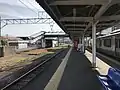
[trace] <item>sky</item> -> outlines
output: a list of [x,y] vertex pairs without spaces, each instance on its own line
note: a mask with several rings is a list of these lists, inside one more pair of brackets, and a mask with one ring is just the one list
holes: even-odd
[[[16,18],[31,18],[35,17],[34,18],[38,17],[38,12],[40,11],[44,11],[40,5],[34,0],[0,0],[0,15],[2,19],[5,18],[13,18],[11,19]],[[49,24],[25,24],[19,25],[21,24],[17,25],[16,24],[12,25],[8,25],[3,28],[2,29],[2,35],[17,36],[29,36],[35,33],[42,31],[51,31],[51,28]],[[53,31],[62,31],[60,27],[56,24],[54,24],[53,27]]]

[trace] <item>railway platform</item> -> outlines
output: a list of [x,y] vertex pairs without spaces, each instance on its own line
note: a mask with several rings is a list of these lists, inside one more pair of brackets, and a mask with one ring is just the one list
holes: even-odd
[[[61,78],[57,78],[60,79],[61,79],[58,85],[56,86],[57,83],[56,82],[53,88],[52,88],[48,85],[49,88],[45,90],[102,90],[101,89],[101,85],[99,81],[96,76],[97,73],[94,71],[93,71],[91,67],[93,66],[91,64],[85,55],[81,53],[76,51],[77,50],[72,49],[71,53],[66,64],[66,66],[64,70],[64,72]],[[57,86],[57,89],[56,88]]]
[[[71,48],[66,55],[59,66],[56,71],[48,82],[45,86],[44,88],[36,88],[36,90],[101,90],[102,88],[102,87],[96,75],[97,73],[98,72],[91,69],[92,65],[91,63],[86,56],[82,53],[78,52],[75,50]],[[31,86],[32,84],[32,82],[30,83],[30,87],[31,87],[33,87],[31,88],[30,89],[28,84],[27,88],[23,89],[24,90],[32,90],[34,87],[35,84],[35,86],[40,86],[38,85],[42,82],[44,83],[44,79],[43,81],[40,81],[35,83],[35,82],[34,80],[34,85],[33,86]]]
[[76,52],[75,50],[72,50],[71,55],[70,54],[69,60],[67,64],[67,67],[66,67],[62,78],[58,87],[58,90],[101,90],[101,86],[96,76],[96,73],[92,70],[91,65],[91,64],[87,58],[84,54],[80,54],[80,52]]

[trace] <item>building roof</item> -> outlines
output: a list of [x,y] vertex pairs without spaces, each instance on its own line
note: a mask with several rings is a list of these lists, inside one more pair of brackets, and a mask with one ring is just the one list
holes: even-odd
[[3,36],[1,37],[0,38],[1,39],[2,39],[10,41],[21,41],[22,39],[16,37],[10,36]]

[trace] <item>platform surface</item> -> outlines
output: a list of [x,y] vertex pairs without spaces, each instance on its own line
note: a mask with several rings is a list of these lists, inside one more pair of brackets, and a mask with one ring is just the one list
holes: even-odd
[[97,77],[96,76],[96,72],[92,70],[90,61],[89,61],[85,55],[81,53],[74,50],[72,50],[71,54],[68,61],[65,69],[61,80],[58,87],[58,90],[99,90],[103,89],[101,87],[101,85]]
[[[97,73],[91,69],[91,63],[84,54],[81,53],[76,51],[73,49],[71,49],[67,54],[65,53],[64,53],[56,58],[54,58],[53,62],[49,67],[49,68],[44,71],[41,75],[36,78],[26,86],[23,90],[98,90],[102,90],[102,87],[96,75]],[[60,63],[61,59],[62,60],[61,64],[56,64],[59,62]],[[61,70],[63,70],[63,74],[62,72],[61,74]],[[58,72],[58,74],[54,74]],[[68,53],[69,53],[71,54],[68,55]],[[60,78],[60,73],[61,75],[61,77]],[[68,56],[68,58],[65,57]],[[63,67],[64,65],[65,67]],[[53,86],[54,84],[54,88]],[[56,68],[57,67],[59,68]],[[64,68],[64,71],[63,69]],[[51,88],[52,86],[52,89]]]

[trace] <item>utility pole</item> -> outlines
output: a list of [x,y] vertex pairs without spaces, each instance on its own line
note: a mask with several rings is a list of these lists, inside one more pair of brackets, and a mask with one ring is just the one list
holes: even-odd
[[1,15],[0,18],[0,46],[2,46],[1,41],[1,34],[2,26]]
[[2,25],[1,20],[1,15],[0,18],[0,38],[1,36],[1,28],[2,30],[1,26],[2,27],[1,23]]

